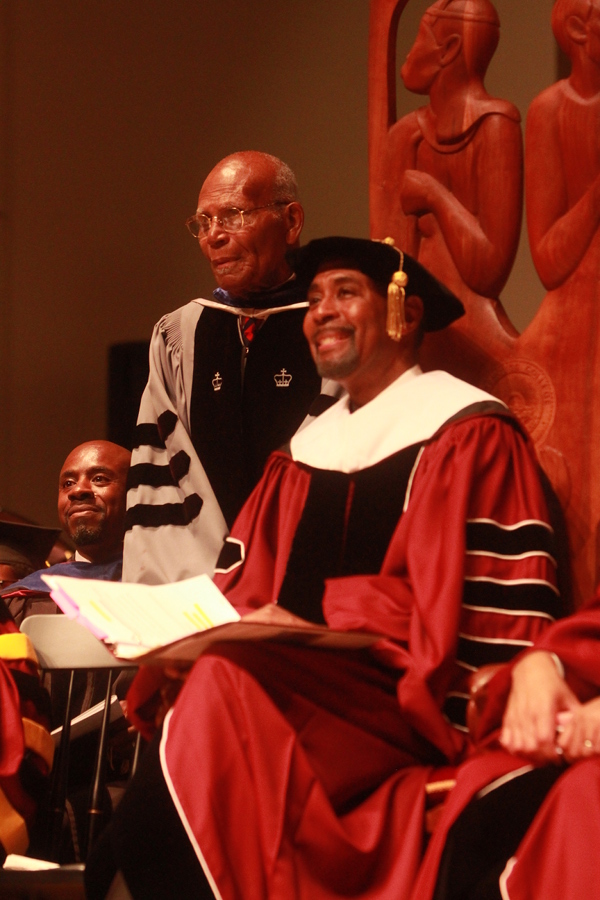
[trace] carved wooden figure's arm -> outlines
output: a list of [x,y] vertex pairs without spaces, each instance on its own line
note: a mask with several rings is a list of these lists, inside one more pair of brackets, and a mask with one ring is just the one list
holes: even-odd
[[561,143],[558,126],[558,105],[562,99],[562,92],[549,90],[533,101],[528,114],[526,132],[527,149],[526,160],[526,194],[529,238],[533,260],[540,278],[548,291],[558,287],[577,269],[600,225],[600,173],[599,171],[574,203],[569,197],[567,165],[575,168],[582,163],[575,153],[568,153]]
[[491,115],[484,118],[473,138],[479,145],[476,155],[476,166],[465,181],[462,196],[458,187],[452,192],[435,178],[424,172],[409,170],[404,173],[401,190],[402,207],[405,214],[423,216],[429,213],[433,215],[460,275],[471,290],[484,296],[497,297],[509,276],[517,249],[521,217],[522,193],[521,187],[522,153],[519,123],[502,115]]

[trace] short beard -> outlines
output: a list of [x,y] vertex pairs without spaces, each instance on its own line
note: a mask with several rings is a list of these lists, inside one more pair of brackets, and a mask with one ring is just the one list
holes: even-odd
[[93,527],[80,523],[74,530],[70,532],[70,536],[76,547],[84,547],[96,544],[101,540],[103,531],[102,524]]
[[330,378],[334,380],[344,379],[351,375],[357,368],[359,361],[358,354],[354,346],[345,356],[336,360],[322,360],[318,358],[315,363],[319,376],[323,378]]

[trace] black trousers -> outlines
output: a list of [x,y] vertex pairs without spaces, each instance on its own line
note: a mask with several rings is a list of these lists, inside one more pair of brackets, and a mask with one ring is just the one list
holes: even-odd
[[513,856],[546,795],[563,770],[557,766],[547,766],[533,770],[513,779],[482,797],[472,800],[450,829],[440,866],[434,900],[501,900],[498,881],[507,861]]
[[160,733],[146,747],[137,772],[113,815],[110,824],[101,835],[91,853],[85,869],[85,887],[87,900],[104,900],[116,873],[120,869],[134,900],[171,900],[176,897],[192,900],[214,900],[214,896],[169,794],[160,766],[159,755]]

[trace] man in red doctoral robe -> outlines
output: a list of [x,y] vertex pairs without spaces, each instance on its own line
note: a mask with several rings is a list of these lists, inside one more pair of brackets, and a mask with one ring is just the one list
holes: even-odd
[[[495,398],[443,372],[422,373],[416,361],[423,331],[442,329],[462,313],[459,301],[416,262],[385,242],[332,237],[309,243],[295,257],[296,278],[307,287],[308,310],[303,328],[320,375],[337,380],[348,394],[292,439],[290,447],[272,454],[262,479],[241,512],[221,555],[216,582],[241,613],[275,603],[298,615],[342,631],[368,631],[384,637],[367,649],[329,649],[266,643],[217,644],[195,663],[87,871],[88,896],[104,897],[116,868],[134,897],[217,897],[226,900],[324,900],[347,896],[395,900],[409,897],[423,851],[426,786],[441,768],[458,764],[470,749],[465,719],[469,675],[485,662],[507,660],[542,633],[559,611],[553,532],[536,464],[521,426]],[[155,712],[150,695],[159,678],[143,671],[128,700],[138,724]]]

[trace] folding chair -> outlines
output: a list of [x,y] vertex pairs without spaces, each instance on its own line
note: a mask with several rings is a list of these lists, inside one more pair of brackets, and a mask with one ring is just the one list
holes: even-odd
[[[37,653],[41,669],[45,671],[66,670],[71,671],[64,719],[53,770],[50,798],[48,826],[46,830],[46,850],[48,859],[58,861],[68,786],[68,772],[72,695],[75,672],[79,670],[95,671],[104,670],[107,674],[107,683],[97,751],[87,813],[87,831],[83,853],[86,858],[98,832],[98,824],[102,813],[101,802],[104,785],[104,767],[113,682],[117,673],[133,664],[116,660],[103,644],[90,633],[85,627],[63,615],[34,615],[23,620],[20,630],[29,636]],[[134,761],[136,765],[139,746],[139,736]]]

